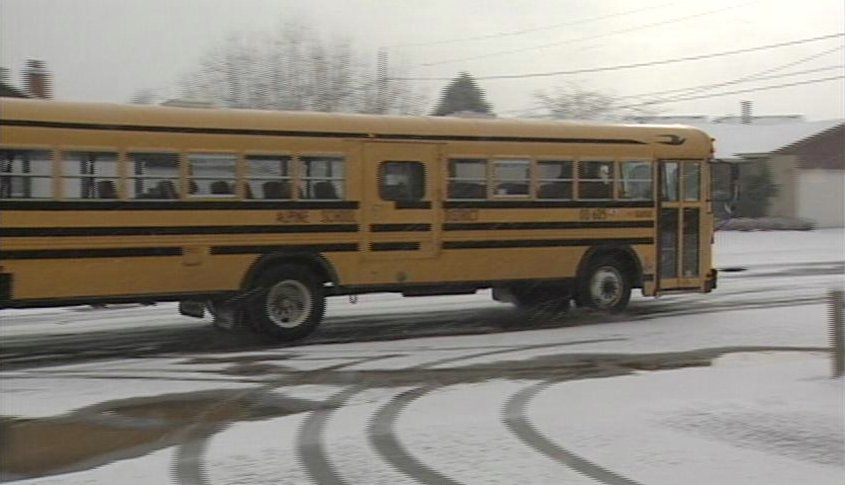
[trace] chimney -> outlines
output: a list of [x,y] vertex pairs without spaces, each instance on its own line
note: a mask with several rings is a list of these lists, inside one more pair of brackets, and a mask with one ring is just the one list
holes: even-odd
[[741,101],[741,124],[752,124],[752,105],[751,101]]
[[31,59],[27,60],[25,72],[25,84],[27,92],[32,98],[51,99],[51,79],[43,61]]

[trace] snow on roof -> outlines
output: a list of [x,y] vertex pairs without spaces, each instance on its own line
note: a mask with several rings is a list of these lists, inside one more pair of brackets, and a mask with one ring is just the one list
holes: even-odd
[[829,129],[843,122],[843,120],[825,120],[812,122],[795,122],[780,124],[755,125],[708,123],[693,123],[692,126],[703,130],[715,139],[715,159],[722,159],[740,158],[743,154],[767,154]]

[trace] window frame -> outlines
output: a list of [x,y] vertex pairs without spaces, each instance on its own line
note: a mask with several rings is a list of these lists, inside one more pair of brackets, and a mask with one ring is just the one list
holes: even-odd
[[[191,150],[180,153],[185,166],[184,172],[185,172],[184,182],[181,184],[184,197],[194,200],[199,199],[223,199],[236,198],[238,195],[238,168],[241,158],[241,154],[234,151],[202,150]],[[219,177],[205,176],[195,176],[193,173],[192,156],[230,156],[233,162],[232,167],[232,178],[223,180]],[[229,183],[229,193],[213,194],[209,187],[209,193],[192,193],[191,189],[192,185],[196,180],[203,181],[224,181]]]
[[[76,201],[80,200],[91,201],[111,201],[123,199],[124,189],[124,152],[117,147],[89,146],[61,146],[57,149],[58,163],[58,183],[61,189],[61,200],[71,200]],[[71,160],[66,159],[65,155],[70,153],[109,153],[115,155],[115,159],[116,175],[101,177],[96,174],[88,175],[69,175],[66,169],[67,165]],[[80,180],[88,177],[96,182],[109,180],[114,182],[116,197],[112,198],[103,198],[97,197],[89,198],[69,196],[67,189],[66,181],[70,179],[75,179]]]
[[[446,177],[446,191],[445,189],[446,200],[463,201],[469,201],[490,200],[490,186],[491,182],[490,165],[490,161],[489,157],[482,155],[476,155],[466,154],[468,155],[447,156],[445,165]],[[453,182],[466,182],[481,181],[483,184],[485,197],[481,198],[471,197],[458,198],[450,197],[449,190]],[[464,161],[478,162],[484,165],[484,173],[483,177],[450,177],[452,162]]]
[[[9,182],[10,196],[13,182],[16,177],[20,180],[49,179],[49,194],[44,197],[4,197],[0,198],[0,200],[26,200],[24,201],[36,200],[40,201],[47,200],[56,200],[60,198],[61,183],[59,183],[58,168],[58,150],[53,146],[34,144],[20,144],[16,145],[0,145],[0,150],[5,151],[32,151],[48,152],[50,165],[49,175],[34,174],[11,172],[0,172],[0,176],[6,176],[10,177]],[[32,191],[31,186],[29,191]]]
[[[299,199],[299,190],[293,190],[299,187],[298,176],[299,169],[296,156],[292,151],[286,150],[278,151],[251,151],[243,153],[241,157],[242,165],[241,177],[238,178],[242,181],[241,196],[246,200],[264,200],[287,201],[295,200]],[[250,165],[250,157],[287,157],[288,175],[279,177],[273,176],[263,176],[255,177],[251,175]],[[278,181],[288,181],[290,189],[290,197],[286,198],[265,198],[262,191],[261,197],[256,196],[259,193],[252,189],[250,185],[253,181],[262,183]],[[249,193],[253,194],[251,198],[246,197]]]
[[[488,187],[488,199],[510,200],[515,199],[521,200],[532,199],[534,194],[532,190],[533,168],[534,158],[525,156],[511,156],[503,155],[488,158],[488,167],[487,171],[489,180]],[[497,163],[507,163],[509,162],[524,163],[528,171],[527,176],[524,180],[526,185],[527,190],[525,194],[498,194],[497,187],[503,183],[509,183],[511,179],[498,179],[496,173]],[[523,179],[512,179],[520,181]]]
[[[133,147],[124,149],[124,161],[126,165],[126,200],[149,202],[173,200],[183,200],[186,190],[185,183],[188,181],[183,172],[186,170],[184,156],[184,151],[173,148],[137,148]],[[138,176],[135,172],[135,165],[136,161],[131,157],[135,154],[176,155],[176,171],[175,182],[176,198],[166,198],[140,197],[135,188],[138,180],[155,180],[162,181],[171,180],[168,178],[160,177]],[[146,189],[144,193],[148,193],[151,189]],[[132,188],[130,191],[130,184]]]
[[[377,170],[377,176],[378,196],[382,201],[403,202],[417,202],[427,200],[428,193],[426,175],[426,164],[420,160],[381,160]],[[416,192],[420,193],[419,198],[386,198],[383,190],[388,187],[385,183],[386,179],[385,170],[388,164],[399,164],[414,165],[419,167],[422,177],[418,185],[415,190],[415,185],[409,184],[409,192],[412,196]]]
[[[577,160],[575,156],[567,157],[559,156],[561,157],[543,157],[535,160],[535,165],[534,178],[535,186],[534,199],[545,201],[576,201]],[[569,178],[543,178],[540,169],[540,165],[550,163],[560,163],[565,162],[569,163],[571,172]],[[540,197],[540,190],[542,186],[557,183],[566,183],[570,183],[570,190],[571,194],[569,198],[549,197]]]
[[[654,159],[632,157],[630,158],[621,158],[617,160],[618,170],[618,176],[616,179],[616,200],[627,201],[654,201],[656,197],[656,172],[657,164]],[[623,183],[628,182],[642,182],[646,180],[638,178],[625,180],[623,166],[628,163],[641,163],[649,165],[650,183],[650,198],[643,198],[623,197]]]
[[[616,195],[617,165],[617,161],[616,157],[608,157],[594,156],[596,157],[580,158],[577,161],[575,173],[577,190],[574,192],[575,200],[591,202],[598,201],[609,201],[616,200]],[[600,182],[605,183],[603,179],[599,178],[586,178],[581,176],[581,168],[584,163],[601,163],[610,164],[610,178],[608,183],[610,191],[608,197],[595,197],[585,198],[582,193],[582,184],[587,183],[595,183]]]
[[[317,201],[328,201],[347,200],[348,187],[347,182],[348,167],[349,161],[346,153],[338,152],[321,152],[299,152],[294,156],[296,167],[296,191],[298,196],[296,200]],[[343,174],[340,176],[327,176],[315,177],[306,175],[306,166],[307,162],[304,158],[332,158],[337,159],[341,162],[343,169]],[[339,182],[340,193],[337,198],[326,198],[306,197],[309,192],[309,181],[330,181],[335,187],[335,192],[338,193],[338,186],[334,183]]]

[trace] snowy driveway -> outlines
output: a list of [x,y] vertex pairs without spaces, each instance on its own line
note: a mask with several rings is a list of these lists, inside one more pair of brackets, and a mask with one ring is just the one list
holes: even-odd
[[748,270],[725,274],[716,293],[635,301],[629,316],[613,319],[577,312],[571,318],[526,322],[513,309],[488,301],[488,295],[405,300],[378,294],[356,306],[334,301],[334,317],[311,345],[277,348],[240,343],[228,348],[213,339],[191,346],[174,342],[209,330],[169,314],[167,306],[82,312],[70,309],[4,313],[2,361],[2,478],[20,483],[171,483],[226,484],[242,483],[337,484],[464,483],[749,484],[843,484],[843,381],[828,378],[826,290],[842,285],[841,232],[783,234],[801,247],[806,258],[781,259],[782,250],[765,252],[771,233],[729,235],[722,242],[724,265],[742,266]]

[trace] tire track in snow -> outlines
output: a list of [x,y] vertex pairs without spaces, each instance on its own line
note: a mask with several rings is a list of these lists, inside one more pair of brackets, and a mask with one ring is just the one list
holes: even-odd
[[437,385],[430,385],[412,389],[401,393],[379,409],[371,418],[367,431],[370,442],[383,459],[400,472],[422,483],[433,485],[460,485],[461,482],[456,481],[428,466],[413,456],[405,447],[397,437],[393,428],[401,412],[413,401],[441,387]]
[[[327,409],[309,412],[299,430],[297,440],[299,444],[297,451],[298,458],[314,482],[320,485],[354,485],[344,479],[330,459],[324,445],[323,434],[329,421],[337,409],[346,405],[351,398],[369,388],[366,384],[358,384],[337,393],[328,400],[332,405]],[[399,370],[412,371],[482,357],[534,349],[624,340],[620,338],[607,338],[511,347],[440,359],[400,369]],[[427,467],[421,469],[416,466],[420,463],[413,456],[409,461],[399,459],[400,468],[396,468],[411,478],[426,483],[458,483],[456,482],[426,482],[425,479],[441,475]],[[395,420],[395,416],[388,424],[387,428],[374,424],[378,420],[372,420],[368,430],[373,441],[374,432],[382,434],[392,434],[392,424]],[[392,460],[386,456],[382,444],[375,448],[389,464]],[[388,418],[393,412],[389,403],[385,412]],[[410,396],[415,389],[401,394]],[[416,389],[424,389],[432,386],[424,386]],[[380,443],[387,438],[379,438]],[[395,414],[398,418],[399,408]]]
[[508,429],[518,438],[528,446],[556,461],[584,475],[607,485],[641,485],[641,484],[591,462],[560,446],[550,440],[540,433],[526,417],[526,408],[530,401],[540,392],[559,381],[546,381],[537,384],[531,385],[514,394],[505,404],[503,411],[503,420]]
[[[203,416],[218,407],[232,401],[262,394],[277,388],[285,383],[273,382],[255,389],[248,389],[235,395],[229,399],[221,402],[199,414],[195,419],[193,424],[186,430],[185,435],[177,448],[171,468],[175,483],[193,485],[212,485],[208,476],[208,467],[205,463],[203,457],[210,440],[214,435],[228,427],[230,422],[221,423],[210,429],[201,422]],[[336,371],[346,367],[357,365],[383,359],[397,357],[393,354],[369,357],[306,372],[304,374],[317,374]]]

